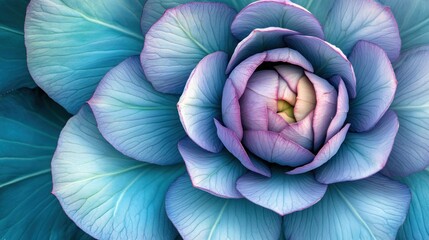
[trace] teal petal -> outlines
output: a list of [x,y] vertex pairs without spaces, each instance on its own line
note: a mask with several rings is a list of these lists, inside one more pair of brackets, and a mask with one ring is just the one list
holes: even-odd
[[390,7],[397,22],[399,27],[401,40],[402,40],[402,51],[421,46],[429,44],[429,3],[425,0],[415,0],[411,1],[395,0],[377,0],[381,3]]
[[152,84],[156,90],[165,93],[172,93],[181,94],[184,88],[189,76],[199,61],[207,55],[217,51],[222,51],[231,54],[236,44],[236,39],[231,35],[230,26],[236,14],[235,11],[224,4],[218,3],[195,3],[184,4],[169,10],[151,28],[146,35],[144,48],[141,54],[141,60],[144,71],[147,78]]
[[333,240],[350,239],[394,239],[399,228],[404,221],[407,214],[411,196],[409,190],[405,185],[389,179],[381,175],[376,175],[369,178],[357,181],[331,185],[322,200],[315,205],[305,210],[293,213],[284,217],[284,230],[286,239],[329,239]]
[[412,196],[409,213],[408,214],[403,225],[399,230],[397,237],[398,240],[409,240],[407,239],[422,240],[429,239],[429,217],[427,213],[429,212],[429,168],[423,171],[412,175],[400,180],[404,183],[410,188]]
[[321,1],[307,0],[292,0],[292,3],[293,2],[300,5],[310,11],[319,21],[322,25],[323,26],[326,21],[329,12],[334,5],[336,0],[325,0]]
[[52,182],[50,165],[60,132],[69,116],[65,111],[38,89],[33,90],[21,89],[0,97],[0,125],[2,129],[0,135],[0,239],[89,239],[66,215],[55,197],[51,194]]
[[183,161],[177,148],[177,144],[179,140],[186,136],[179,119],[176,106],[179,97],[174,95],[169,95],[160,93],[154,90],[151,84],[146,80],[138,57],[136,56],[126,60],[110,71],[101,81],[89,103],[94,113],[100,131],[109,143],[122,153],[136,160],[163,165],[174,164]]
[[281,229],[281,217],[274,212],[258,206],[244,199],[226,199],[217,197],[193,187],[188,175],[185,174],[176,180],[169,189],[166,199],[166,210],[169,217],[181,235],[185,239],[217,239],[221,240],[226,239],[240,239],[244,240],[251,239],[278,240]]
[[181,166],[160,166],[139,162],[124,156],[104,140],[97,128],[95,120],[89,107],[85,105],[77,114],[69,120],[61,133],[57,149],[52,162],[53,183],[54,185],[53,192],[59,200],[63,208],[71,219],[86,232],[98,239],[172,239],[178,234],[166,216],[164,199],[169,186],[185,169]]
[[79,109],[92,95],[98,83],[109,70],[128,57],[139,54],[142,48],[144,40],[140,28],[140,18],[145,0],[123,0],[119,1],[87,0],[80,1],[72,0],[33,0],[29,5],[25,25],[25,36],[28,58],[28,66],[32,76],[38,85],[52,98],[72,113],[76,113]]
[[34,87],[36,86],[29,73],[27,68],[26,57],[26,52],[24,42],[24,22],[26,10],[29,0],[0,0],[0,49],[0,71],[1,75],[0,88],[0,94],[23,87]]

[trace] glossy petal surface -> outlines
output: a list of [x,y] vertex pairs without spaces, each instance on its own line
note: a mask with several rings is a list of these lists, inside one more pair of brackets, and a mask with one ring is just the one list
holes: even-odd
[[407,213],[411,196],[408,188],[404,185],[389,179],[381,175],[376,175],[369,178],[362,180],[332,185],[328,186],[328,190],[322,200],[315,205],[305,210],[288,215],[284,217],[284,227],[286,239],[394,239],[399,228],[403,223]]
[[176,107],[178,96],[163,94],[156,91],[146,79],[145,77],[138,57],[133,57],[126,60],[116,67],[111,70],[101,81],[89,103],[94,112],[100,131],[107,140],[117,149],[124,154],[138,160],[146,162],[164,165],[179,163],[182,159],[177,148],[178,141],[186,135],[180,122]]
[[0,97],[0,125],[2,129],[0,135],[0,239],[66,239],[70,238],[77,239],[89,239],[90,237],[83,233],[66,215],[55,197],[51,194],[52,186],[51,169],[50,165],[61,129],[69,117],[65,110],[56,104],[38,89],[33,90],[21,89]]
[[349,58],[352,63],[355,70],[357,82],[356,87],[357,94],[355,99],[352,99],[350,103],[350,109],[347,121],[351,123],[351,129],[358,132],[366,131],[374,127],[387,110],[394,98],[397,84],[395,73],[387,56],[383,50],[374,44],[367,42],[358,42]]
[[71,219],[86,232],[98,239],[172,239],[178,234],[166,216],[164,200],[169,186],[185,169],[181,166],[160,166],[139,162],[126,157],[117,151],[107,142],[103,138],[97,128],[95,120],[89,107],[85,105],[78,114],[71,118],[61,133],[57,149],[52,162],[52,168],[54,188],[53,192],[60,201],[63,208]]
[[209,54],[218,51],[223,51],[231,54],[237,42],[230,32],[230,25],[236,13],[225,4],[217,3],[193,3],[185,4],[169,10],[164,14],[160,20],[153,25],[146,35],[144,48],[141,54],[141,60],[144,71],[147,78],[152,84],[156,90],[166,93],[174,93],[178,94],[182,93],[183,89],[190,74],[199,61]]
[[79,109],[92,95],[98,83],[109,70],[128,57],[140,53],[143,43],[140,27],[140,18],[145,0],[133,0],[111,1],[107,2],[103,0],[33,0],[29,5],[26,17],[25,28],[25,35],[28,58],[28,65],[31,75],[39,86],[51,97],[72,113],[76,113]]
[[273,171],[271,178],[269,178],[250,172],[240,178],[237,183],[237,188],[242,195],[256,204],[272,210],[283,216],[287,214],[307,208],[313,205],[321,199],[325,193],[328,185],[321,184],[316,181],[311,173],[296,175],[288,175],[280,171]]
[[174,182],[167,193],[166,202],[166,210],[169,217],[181,235],[185,239],[220,239],[240,239],[244,240],[251,239],[259,239],[276,240],[279,238],[281,229],[281,220],[280,216],[271,211],[256,205],[244,199],[229,199],[219,198],[203,191],[197,189],[192,186],[188,175],[183,175]]
[[236,182],[238,178],[244,174],[247,170],[236,158],[225,149],[218,153],[211,153],[201,148],[188,138],[187,138],[179,142],[179,148],[187,168],[187,171],[190,176],[193,186],[199,188],[217,196],[229,198],[240,198],[243,196],[236,190]]
[[316,179],[320,182],[328,184],[338,182],[355,180],[367,177],[379,171],[384,167],[392,149],[393,144],[399,125],[397,117],[395,113],[389,110],[372,130],[366,132],[356,133],[349,132],[337,153],[325,164],[316,170]]
[[217,131],[213,119],[221,119],[222,115],[221,110],[221,104],[223,88],[226,80],[225,71],[227,65],[228,57],[226,53],[222,52],[215,52],[202,59],[192,73],[187,82],[183,93],[177,105],[182,124],[188,136],[201,147],[212,152],[219,152],[223,146],[216,134]]

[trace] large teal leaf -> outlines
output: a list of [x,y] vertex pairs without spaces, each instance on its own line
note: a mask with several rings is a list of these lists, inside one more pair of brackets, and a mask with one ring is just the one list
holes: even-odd
[[168,215],[181,235],[185,239],[205,239],[209,240],[220,239],[218,240],[229,239],[240,240],[255,239],[274,240],[278,239],[281,231],[281,220],[280,216],[273,212],[256,205],[244,199],[227,199],[216,197],[206,192],[193,187],[188,175],[184,174],[174,182],[167,193],[166,202],[166,209]]
[[26,56],[24,41],[24,23],[26,8],[29,0],[0,0],[0,57],[0,71],[1,75],[0,88],[0,94],[6,92],[23,87],[34,87],[35,83],[31,78],[27,69]]
[[399,230],[398,234],[397,239],[402,240],[414,239],[415,240],[422,240],[429,239],[429,215],[426,213],[429,213],[429,169],[424,170],[424,171],[414,174],[403,179],[402,182],[406,184],[411,189],[412,196],[409,213],[403,225]]
[[362,239],[383,240],[394,239],[399,228],[404,221],[407,214],[411,196],[409,190],[406,186],[381,175],[376,175],[366,179],[352,182],[330,185],[327,192],[320,202],[313,206],[305,210],[293,213],[284,217],[284,229],[286,239],[328,239],[332,240],[351,239]]
[[145,0],[119,0],[115,1],[95,0],[33,0],[29,5],[25,25],[25,40],[27,48],[29,70],[37,84],[48,93],[48,95],[72,113],[76,113],[84,102],[91,96],[98,83],[108,70],[129,56],[139,54],[142,48],[144,40],[140,28],[140,20]]
[[55,149],[60,131],[69,116],[62,108],[57,105],[39,90],[22,89],[0,97],[0,104],[0,159],[0,239],[85,239],[90,237],[79,230],[73,222],[68,219],[57,200],[51,193],[52,188],[50,167],[51,159]]
[[57,197],[66,212],[73,221],[89,234],[98,239],[172,239],[178,234],[166,216],[164,203],[165,195],[171,182],[184,172],[184,166],[161,166],[144,163],[126,157],[113,148],[101,135],[97,128],[95,120],[89,107],[85,105],[74,117],[69,120],[61,133],[57,149],[52,161],[52,168],[54,187],[53,192]]

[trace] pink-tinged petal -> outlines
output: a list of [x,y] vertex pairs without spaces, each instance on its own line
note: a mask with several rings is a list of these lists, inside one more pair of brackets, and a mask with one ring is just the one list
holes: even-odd
[[290,213],[308,208],[318,202],[324,195],[327,189],[327,185],[319,183],[316,181],[311,173],[296,175],[289,175],[277,170],[278,171],[273,171],[271,179],[266,177],[249,172],[237,180],[237,190],[246,198],[254,203],[269,209],[283,216]]
[[279,114],[274,111],[267,109],[268,119],[268,125],[267,127],[268,131],[279,132],[281,132],[288,124]]
[[311,63],[314,68],[314,73],[322,78],[329,79],[336,75],[340,75],[346,84],[349,96],[353,98],[356,96],[356,79],[353,67],[347,58],[340,49],[318,38],[310,36],[295,35],[285,37],[284,39],[286,46],[296,50],[306,58]]
[[223,90],[222,101],[222,118],[224,123],[226,127],[234,131],[238,138],[241,140],[243,135],[243,128],[241,120],[241,113],[238,94],[236,90],[232,83],[230,77],[226,82]]
[[241,40],[251,33],[255,28],[278,27],[293,30],[301,33],[307,35],[315,36],[320,38],[324,38],[324,34],[321,26],[317,19],[306,9],[298,5],[288,1],[261,0],[250,4],[238,13],[231,26],[231,30],[234,36]]
[[298,144],[294,142],[284,138],[278,133],[267,131],[244,131],[243,144],[253,153],[266,161],[279,164],[279,165],[296,167],[300,165],[305,164],[312,160],[315,156],[311,152]]
[[292,105],[295,105],[296,103],[296,93],[290,88],[288,84],[283,78],[279,76],[279,86],[277,94],[277,99],[281,100],[285,100],[287,102]]
[[295,123],[290,123],[286,125],[280,133],[281,136],[297,143],[303,147],[307,149],[312,150],[313,148],[313,118],[314,112],[310,112],[304,119]]
[[304,70],[298,66],[290,65],[282,64],[284,65],[279,65],[274,67],[275,69],[283,79],[284,80],[285,80],[288,85],[288,86],[293,92],[297,93],[298,83],[300,79],[304,74]]
[[346,181],[351,181],[366,178],[378,172],[383,169],[387,161],[392,148],[399,125],[398,119],[396,115],[393,111],[388,111],[371,131],[355,133],[349,132],[339,150],[328,162],[316,169],[316,178],[319,182],[327,184]]
[[354,48],[349,58],[352,63],[356,73],[357,83],[356,87],[357,91],[357,95],[350,103],[350,109],[347,120],[351,123],[351,130],[359,132],[366,131],[374,127],[387,110],[392,102],[394,97],[397,86],[396,76],[389,59],[385,52],[378,46],[368,42],[360,41]]
[[245,129],[258,130],[267,130],[268,121],[267,108],[275,111],[277,108],[277,102],[276,97],[278,90],[279,77],[276,71],[272,70],[262,70],[254,73],[250,78],[243,96],[240,98],[241,116],[243,126]]
[[271,175],[270,169],[262,162],[255,158],[250,156],[246,151],[240,141],[235,132],[223,126],[219,121],[215,119],[215,123],[217,128],[217,134],[227,150],[239,160],[247,169],[265,176],[270,177]]
[[286,173],[288,174],[299,174],[307,172],[317,168],[325,163],[331,159],[338,151],[344,141],[349,129],[350,125],[351,124],[346,124],[338,133],[331,138],[329,140],[320,150],[315,157],[313,161],[309,163],[302,166],[298,167],[290,171]]
[[308,78],[304,75],[299,79],[297,86],[297,94],[296,103],[294,109],[294,115],[297,121],[300,121],[306,117],[309,113],[313,111],[316,105],[316,97],[315,90],[312,84]]
[[349,98],[348,96],[346,87],[342,79],[338,76],[336,76],[332,81],[337,87],[338,92],[337,105],[337,109],[335,115],[330,124],[327,131],[326,142],[334,136],[344,125],[349,109]]
[[225,72],[228,59],[228,55],[223,52],[215,52],[202,59],[191,74],[188,80],[183,93],[177,105],[178,111],[182,125],[187,134],[194,142],[207,151],[218,152],[223,148],[222,144],[216,134],[216,128],[212,119],[221,117],[221,103],[223,87],[226,79]]

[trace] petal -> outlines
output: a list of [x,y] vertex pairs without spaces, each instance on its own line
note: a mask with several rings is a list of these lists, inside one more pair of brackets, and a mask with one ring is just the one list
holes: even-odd
[[329,184],[337,182],[356,180],[368,177],[381,170],[385,165],[392,148],[393,144],[399,125],[396,114],[392,111],[388,111],[373,129],[367,132],[355,133],[349,132],[337,153],[325,164],[316,170],[316,178],[319,182]]
[[331,185],[322,200],[315,205],[309,208],[299,212],[293,213],[284,217],[284,230],[286,239],[389,239],[394,239],[399,228],[403,223],[408,210],[408,206],[411,198],[408,188],[404,185],[380,175],[376,175],[363,180]]
[[145,0],[130,1],[121,1],[85,0],[81,1],[69,0],[34,0],[29,4],[25,24],[25,36],[28,58],[28,65],[31,75],[39,86],[52,98],[72,113],[76,113],[80,108],[92,95],[98,83],[109,70],[128,57],[140,53],[143,42],[139,22],[142,11],[142,4]]
[[350,105],[350,109],[347,121],[351,123],[351,130],[359,132],[366,131],[374,127],[387,110],[393,100],[397,85],[396,77],[390,62],[387,56],[383,50],[377,46],[371,43],[362,41],[357,44],[353,50],[349,59],[352,63],[355,70],[357,80],[356,89],[357,93],[356,98],[351,100]]
[[292,3],[293,2],[300,5],[305,8],[313,14],[320,22],[323,26],[326,21],[327,16],[332,7],[335,5],[335,0],[313,1],[315,0],[292,0]]
[[337,103],[337,107],[335,115],[332,120],[327,130],[327,132],[326,141],[327,141],[333,137],[344,125],[349,109],[349,98],[348,96],[346,87],[342,79],[338,76],[337,76],[330,82],[334,82],[337,87],[338,94]]
[[402,179],[402,182],[408,186],[411,191],[412,197],[410,205],[410,209],[404,223],[398,232],[397,239],[401,240],[412,239],[427,239],[429,236],[429,219],[427,214],[424,213],[429,212],[429,205],[427,204],[429,201],[429,168],[423,171],[412,175]]
[[256,205],[244,199],[229,199],[219,198],[200,190],[193,188],[188,175],[183,175],[174,182],[167,193],[166,202],[166,210],[169,217],[181,235],[185,239],[259,239],[276,240],[280,237],[281,223],[281,217],[271,211]]
[[235,37],[241,40],[251,33],[255,28],[278,27],[293,30],[301,33],[304,35],[309,35],[324,38],[324,34],[321,25],[313,15],[304,8],[291,2],[285,1],[262,0],[250,4],[238,13],[231,26],[231,30]]
[[394,17],[389,8],[384,7],[375,1],[369,0],[360,1],[348,0],[338,0],[333,7],[328,15],[324,28],[327,41],[339,47],[347,55],[351,52],[354,46],[358,41],[362,40],[370,42],[379,46],[384,50],[392,61],[398,58],[401,47],[401,41],[398,26]]
[[314,135],[312,126],[314,113],[312,111],[311,113],[307,115],[304,119],[295,123],[292,123],[288,124],[281,130],[280,135],[288,139],[297,143],[305,148],[309,150],[313,150],[313,137]]
[[122,153],[140,161],[164,165],[173,164],[183,161],[177,148],[177,142],[186,135],[182,128],[176,108],[176,104],[178,100],[177,96],[163,94],[156,91],[145,78],[138,57],[133,57],[126,60],[109,72],[100,83],[94,95],[89,102],[97,121],[98,127],[100,131],[109,143]]
[[237,188],[243,196],[254,203],[264,207],[270,209],[283,216],[293,212],[302,210],[311,206],[318,202],[324,195],[327,189],[327,185],[321,184],[317,182],[312,174],[288,175],[280,171],[273,171],[271,179],[251,172],[250,172],[241,177],[237,183]]
[[1,239],[90,239],[87,235],[82,231],[68,218],[55,198],[51,193],[52,183],[50,164],[61,129],[69,117],[65,110],[60,107],[39,90],[20,89],[0,97],[0,124],[2,131],[0,131],[0,232]]
[[390,7],[397,22],[398,22],[402,44],[402,51],[421,46],[429,44],[429,6],[425,0],[402,1],[400,0],[377,0],[381,3]]
[[239,97],[235,88],[230,78],[228,78],[225,83],[222,95],[222,118],[225,125],[235,133],[241,141],[243,134],[243,129],[241,119],[241,113],[239,101]]
[[186,138],[179,142],[179,150],[181,153],[187,168],[187,171],[190,176],[193,186],[219,197],[230,198],[242,198],[242,196],[236,189],[236,180],[243,175],[247,170],[238,160],[225,149],[218,153],[211,153],[201,148],[188,138]]
[[278,133],[267,131],[251,131],[245,131],[244,133],[243,144],[253,153],[266,161],[279,164],[285,166],[291,166],[295,167],[310,162],[315,156],[308,150],[296,143],[283,137]]
[[26,10],[29,0],[7,0],[1,2],[2,6],[0,10],[0,54],[1,58],[0,65],[0,70],[2,79],[0,82],[0,94],[4,93],[23,87],[34,87],[36,86],[29,73],[27,68],[26,57],[26,51],[24,43],[24,22]]
[[160,166],[139,162],[126,157],[117,151],[104,140],[97,128],[95,120],[89,108],[85,105],[78,114],[71,118],[61,133],[57,149],[52,162],[53,183],[54,185],[53,192],[70,218],[81,228],[95,238],[100,239],[149,239],[154,236],[164,239],[172,239],[178,234],[166,216],[164,201],[169,185],[184,172],[183,166]]
[[311,162],[302,166],[298,167],[293,170],[289,171],[288,174],[299,174],[307,172],[315,169],[319,167],[328,161],[337,153],[345,139],[349,129],[350,125],[351,124],[346,124],[338,133],[328,140],[325,144],[320,150],[315,157]]
[[217,134],[227,150],[233,155],[248,169],[252,171],[268,177],[271,175],[269,168],[262,162],[255,158],[251,157],[251,155],[248,155],[242,144],[236,134],[231,130],[223,126],[220,122],[215,119],[215,123],[217,128]]
[[141,54],[141,60],[144,71],[147,78],[152,84],[156,90],[165,93],[174,93],[178,94],[182,93],[183,89],[190,74],[199,61],[209,54],[218,51],[223,51],[231,54],[236,44],[236,41],[230,32],[230,25],[236,13],[225,4],[215,3],[189,3],[167,10],[163,16],[154,24],[145,36],[145,41],[144,48]]
[[188,136],[197,144],[204,149],[213,152],[219,152],[223,146],[216,134],[216,128],[213,121],[214,118],[219,119],[221,116],[221,107],[222,93],[226,78],[225,73],[228,57],[224,52],[215,52],[202,59],[192,73],[187,82],[183,93],[177,105],[182,124]]
[[397,90],[394,101],[391,108],[397,113],[400,122],[400,126],[390,158],[383,172],[391,176],[405,176],[415,172],[421,171],[429,165],[429,94],[429,87],[428,83],[429,79],[429,47],[424,48],[419,48],[404,53],[395,67],[395,71],[398,82]]

